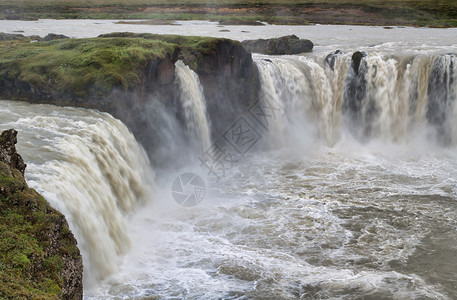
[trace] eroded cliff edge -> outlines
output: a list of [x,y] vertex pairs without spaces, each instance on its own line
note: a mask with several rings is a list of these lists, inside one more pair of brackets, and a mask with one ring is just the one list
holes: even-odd
[[167,109],[173,112],[179,121],[181,114],[178,103],[179,95],[175,80],[175,62],[181,60],[198,74],[206,100],[207,110],[212,127],[212,135],[220,136],[258,97],[259,85],[258,69],[249,54],[238,41],[217,38],[125,33],[114,33],[88,39],[64,39],[46,42],[42,41],[31,43],[27,41],[9,43],[7,47],[0,47],[0,98],[14,100],[26,100],[30,102],[93,108],[110,113],[124,122],[132,131],[140,143],[144,146],[152,160],[163,161],[150,153],[156,149],[161,139],[155,135],[159,122],[158,109]]
[[20,155],[16,152],[17,132],[11,128],[0,135],[0,299],[82,299],[83,292],[82,281],[83,268],[82,259],[76,240],[70,230],[64,216],[50,206],[48,202],[34,190],[28,187],[24,177],[26,165]]

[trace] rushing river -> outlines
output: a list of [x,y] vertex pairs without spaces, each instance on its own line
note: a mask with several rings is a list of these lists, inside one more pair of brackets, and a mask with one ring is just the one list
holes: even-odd
[[[252,146],[230,151],[226,143],[224,162],[215,177],[201,161],[190,161],[186,168],[155,174],[142,148],[123,124],[107,114],[89,110],[3,101],[0,107],[0,129],[14,128],[19,131],[18,149],[27,163],[26,176],[29,183],[66,215],[82,250],[85,267],[85,299],[424,299],[457,299],[457,112],[457,75],[455,30],[400,28],[389,29],[351,26],[279,26],[249,27],[229,26],[230,32],[221,33],[215,23],[193,22],[194,34],[224,36],[239,39],[276,36],[293,33],[317,42],[313,54],[278,57],[254,55],[262,85],[260,102],[240,117],[253,128]],[[206,119],[205,101],[197,75],[179,61],[176,66],[176,78],[188,132],[205,150],[211,148],[211,123]],[[206,192],[197,206],[187,209],[175,203],[172,192],[174,180],[185,171],[201,175],[206,186]],[[113,21],[86,21],[86,28],[74,36],[90,36],[113,31],[128,31],[184,34],[185,26],[113,25]],[[0,21],[9,31],[22,30],[27,34],[70,33],[67,22],[44,20],[38,22]],[[359,49],[368,52],[357,74],[351,68],[351,53]],[[338,49],[344,50],[329,66],[325,57]],[[255,114],[258,107],[271,109],[270,114]]]

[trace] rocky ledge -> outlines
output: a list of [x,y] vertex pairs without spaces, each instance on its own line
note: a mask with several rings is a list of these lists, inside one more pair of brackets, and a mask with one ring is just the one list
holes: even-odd
[[245,49],[250,52],[271,55],[298,54],[306,52],[312,52],[314,45],[310,40],[305,39],[301,39],[294,35],[290,35],[277,38],[268,39],[246,40],[241,43]]
[[0,137],[0,299],[82,299],[83,292],[82,285],[82,276],[83,272],[82,259],[76,240],[70,230],[64,216],[50,206],[48,202],[34,190],[28,187],[23,176],[26,166],[22,158],[16,151],[17,131],[10,129],[2,133]]
[[[221,38],[125,33],[102,34],[99,38],[79,39],[64,38],[47,42],[9,42],[0,55],[0,98],[12,100],[26,100],[30,102],[90,108],[94,108],[111,114],[125,123],[144,147],[152,160],[156,159],[152,152],[160,141],[156,136],[151,136],[161,124],[157,123],[160,119],[159,106],[169,111],[177,110],[180,93],[175,81],[175,63],[180,59],[198,74],[206,100],[208,113],[214,136],[220,137],[253,102],[257,101],[260,83],[257,68],[249,52],[244,49],[240,42]],[[182,113],[177,111],[178,119]]]

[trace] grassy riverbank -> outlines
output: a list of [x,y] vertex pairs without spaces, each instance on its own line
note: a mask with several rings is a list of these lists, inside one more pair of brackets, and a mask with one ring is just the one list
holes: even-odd
[[[204,55],[211,55],[220,39],[214,38],[175,36],[171,35],[135,34],[122,33],[107,35],[98,38],[80,39],[63,39],[51,41],[30,42],[31,37],[23,37],[11,40],[0,41],[0,87],[4,84],[6,91],[11,84],[16,86],[18,81],[36,88],[50,96],[56,93],[70,95],[77,98],[84,98],[90,97],[105,98],[114,88],[125,91],[141,86],[144,81],[148,66],[152,64],[166,62],[174,69],[174,63],[177,59],[177,52],[182,59],[187,59],[188,64],[196,70]],[[22,91],[16,91],[10,87],[11,92],[20,95]]]
[[16,78],[33,86],[42,88],[49,91],[66,92],[83,97],[87,94],[104,94],[111,90],[114,85],[128,89],[130,86],[140,84],[140,72],[149,59],[156,57],[162,57],[173,51],[173,45],[157,41],[142,39],[134,39],[100,38],[98,39],[67,39],[48,42],[19,43],[12,47],[0,49],[0,77]]
[[401,25],[443,27],[457,26],[457,1],[417,0],[338,0],[334,1],[322,0],[283,0],[279,1],[267,0],[260,1],[256,0],[225,0],[210,2],[203,0],[180,0],[171,2],[163,0],[132,0],[128,1],[118,0],[25,0],[21,1],[9,0],[3,0],[0,4],[0,19],[76,18],[175,20],[204,19],[212,20],[261,21],[277,24],[307,24],[312,23],[380,25]]

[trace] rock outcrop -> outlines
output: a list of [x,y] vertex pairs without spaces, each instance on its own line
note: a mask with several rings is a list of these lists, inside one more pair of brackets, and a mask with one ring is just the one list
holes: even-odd
[[24,175],[26,165],[23,160],[21,156],[16,152],[15,144],[17,143],[17,132],[13,130],[7,130],[2,133],[0,137],[0,161],[6,163],[9,167],[13,169],[18,169],[21,173],[23,177]]
[[[167,160],[154,153],[163,145],[163,139],[157,136],[158,128],[163,128],[163,113],[171,114],[180,122],[184,121],[180,106],[180,92],[175,81],[175,63],[180,59],[198,74],[207,104],[207,110],[214,139],[221,138],[224,132],[257,100],[260,85],[258,71],[250,53],[237,41],[217,38],[125,33],[112,33],[89,39],[65,39],[48,43],[39,42],[26,45],[27,49],[36,47],[37,51],[27,51],[27,57],[18,59],[16,51],[1,55],[4,61],[0,63],[0,97],[13,100],[17,99],[37,103],[93,108],[110,113],[127,125],[144,148],[155,167]],[[35,58],[36,53],[48,53],[53,51],[56,62],[52,63]],[[170,151],[163,151],[169,155],[174,156]],[[177,124],[184,128],[186,124]]]
[[358,74],[359,72],[360,67],[362,59],[367,56],[367,53],[363,51],[357,51],[353,53],[352,58],[352,67],[355,73]]
[[185,49],[181,52],[180,58],[196,72],[203,87],[208,112],[212,127],[212,132],[215,139],[219,138],[249,107],[249,103],[253,103],[258,97],[258,93],[260,86],[258,70],[252,59],[251,53],[247,52],[239,42],[226,39],[219,39],[209,46],[207,51],[187,53]]
[[54,40],[63,39],[69,38],[70,37],[60,34],[49,33],[49,34],[44,37],[39,39],[41,41],[50,41]]
[[82,259],[75,239],[69,228],[64,216],[49,205],[47,201],[34,190],[28,187],[23,176],[26,165],[15,149],[17,132],[11,128],[0,135],[0,299],[82,299],[82,276],[83,272]]
[[336,50],[336,51],[327,55],[325,60],[326,62],[332,70],[333,71],[334,69],[337,57],[343,55],[343,51],[339,50]]
[[4,41],[19,40],[36,40],[40,39],[40,37],[36,35],[34,36],[25,36],[21,34],[12,34],[0,32],[0,41]]
[[314,46],[314,44],[309,40],[305,39],[301,39],[294,35],[290,35],[277,38],[267,39],[247,40],[243,41],[242,44],[246,50],[250,52],[271,55],[298,54],[306,52],[311,52]]
[[364,58],[368,55],[363,51],[355,51],[352,56],[351,68],[348,72],[345,89],[342,110],[347,117],[348,125],[350,129],[358,139],[363,140],[370,136],[373,128],[373,123],[378,113],[377,105],[372,97],[367,97],[367,87],[368,83],[366,74],[368,70],[368,64]]

